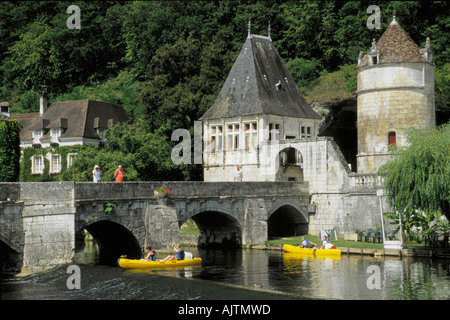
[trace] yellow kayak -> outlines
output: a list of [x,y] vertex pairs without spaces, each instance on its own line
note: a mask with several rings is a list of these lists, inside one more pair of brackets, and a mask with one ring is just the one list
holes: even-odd
[[309,256],[324,257],[340,257],[341,255],[341,250],[339,249],[321,249],[303,248],[299,248],[295,246],[287,244],[283,244],[283,251],[285,252],[292,253],[296,253]]
[[118,265],[123,268],[128,269],[156,268],[179,267],[198,265],[201,264],[202,260],[201,258],[198,258],[182,260],[162,261],[163,260],[149,261],[142,261],[137,259],[133,259],[119,258],[118,261]]

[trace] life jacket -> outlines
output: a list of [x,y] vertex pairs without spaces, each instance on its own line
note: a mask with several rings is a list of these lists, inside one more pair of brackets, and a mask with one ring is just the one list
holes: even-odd
[[176,253],[176,256],[177,260],[184,260],[185,254],[183,249],[180,249],[179,252]]

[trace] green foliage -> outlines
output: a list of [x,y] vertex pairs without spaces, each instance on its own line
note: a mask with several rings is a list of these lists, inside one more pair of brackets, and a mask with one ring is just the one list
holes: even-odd
[[105,205],[104,212],[108,214],[111,214],[116,209],[117,205],[113,203],[106,203]]
[[[90,181],[93,164],[102,164],[103,179],[110,179],[117,163],[129,164],[125,173],[130,180],[165,178],[199,179],[201,170],[198,166],[182,166],[175,168],[168,161],[173,143],[168,141],[174,129],[183,128],[192,131],[193,124],[213,103],[247,35],[247,23],[250,18],[252,34],[267,35],[269,20],[274,44],[309,101],[328,102],[353,97],[356,89],[356,73],[353,67],[360,51],[368,52],[373,37],[378,39],[391,21],[394,13],[401,25],[417,44],[423,48],[426,37],[430,36],[436,67],[436,106],[440,123],[448,121],[448,95],[450,47],[448,33],[449,20],[448,11],[450,4],[445,1],[389,1],[381,0],[376,3],[381,9],[381,29],[367,29],[366,22],[370,15],[366,11],[370,3],[366,1],[219,0],[213,1],[66,1],[0,2],[0,101],[12,101],[13,112],[38,112],[39,86],[45,81],[49,87],[50,102],[86,98],[121,104],[132,119],[145,118],[144,128],[134,130],[151,141],[150,146],[137,142],[141,147],[129,151],[116,146],[98,150],[88,148],[81,150],[74,169],[61,173],[62,178]],[[81,10],[81,30],[66,28],[67,6],[77,4]],[[31,179],[57,179],[45,173],[37,177],[26,176]]]
[[435,67],[435,101],[436,111],[447,115],[444,117],[444,121],[448,121],[450,112],[450,63],[446,63],[440,67]]
[[20,128],[16,120],[8,120],[4,121],[0,121],[0,182],[11,182],[18,181],[20,168],[20,139],[19,135],[20,131]]
[[438,128],[431,128],[427,130],[412,129],[408,131],[407,138],[409,146],[405,148],[396,148],[392,150],[392,156],[394,157],[379,169],[378,174],[384,176],[384,182],[383,187],[387,191],[388,195],[387,199],[390,206],[399,212],[418,210],[423,212],[427,215],[440,212],[445,215],[450,221],[450,212],[449,208],[450,194],[449,190],[450,182],[450,122]]
[[[68,165],[67,161],[69,153],[78,153],[84,147],[80,146],[59,146],[54,148],[50,147],[46,148],[22,148],[22,156],[20,159],[20,169],[19,182],[34,182],[57,181],[64,181],[68,170]],[[61,158],[61,171],[57,174],[53,174],[49,172],[50,167],[50,163],[46,157],[49,154],[59,154]],[[44,156],[44,169],[42,174],[36,174],[32,173],[32,157],[36,155],[40,155]]]
[[286,64],[286,66],[299,87],[304,87],[311,83],[320,76],[321,71],[324,69],[319,60],[315,58],[310,59],[300,58],[296,58],[292,60],[289,60]]
[[77,156],[71,167],[61,174],[61,180],[78,181],[93,181],[93,176],[92,172],[95,165],[99,165],[102,173],[101,177],[101,181],[106,182],[110,182],[114,181],[114,173],[120,164],[123,166],[124,176],[124,181],[133,181],[140,180],[134,165],[132,156],[119,151],[115,151],[111,152],[105,149],[92,145],[81,148],[77,153]]

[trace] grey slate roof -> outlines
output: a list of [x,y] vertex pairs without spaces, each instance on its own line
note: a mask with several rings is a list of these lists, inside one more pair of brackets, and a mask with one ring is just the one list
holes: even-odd
[[[202,116],[200,120],[227,118],[236,116],[266,114],[314,119],[322,119],[308,104],[300,93],[296,84],[271,41],[268,37],[255,35],[247,39],[226,80],[217,99],[210,109]],[[281,81],[282,89],[277,91],[276,84]]]

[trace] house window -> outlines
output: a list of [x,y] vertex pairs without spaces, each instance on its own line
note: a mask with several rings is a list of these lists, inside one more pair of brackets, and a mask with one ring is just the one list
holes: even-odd
[[67,156],[67,167],[69,168],[73,163],[76,158],[77,154],[75,153],[69,153]]
[[239,124],[230,124],[232,125],[227,125],[227,149],[230,150],[237,150],[239,147]]
[[39,174],[43,173],[44,167],[44,160],[42,155],[37,155],[32,157],[32,173],[35,174]]
[[257,124],[256,122],[253,122],[249,123],[245,123],[244,126],[245,144],[245,148],[248,149],[252,148],[256,148],[258,143],[257,134]]
[[280,125],[275,123],[269,123],[269,141],[274,140],[279,140],[280,130]]
[[38,140],[43,136],[43,130],[33,130],[33,139]]
[[222,127],[221,125],[219,126],[211,126],[211,151],[213,152],[218,151],[222,151],[223,147],[223,134]]
[[389,132],[388,135],[388,142],[389,146],[395,146],[396,144],[396,132]]
[[52,155],[51,158],[51,163],[52,173],[59,173],[61,169],[61,156],[59,155]]
[[311,138],[312,136],[312,127],[308,126],[301,126],[301,136],[302,140],[304,138]]
[[61,135],[61,129],[59,128],[55,128],[51,129],[51,137],[57,138],[58,137]]

